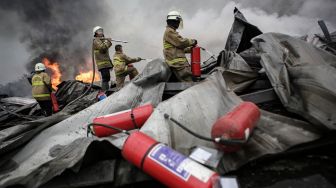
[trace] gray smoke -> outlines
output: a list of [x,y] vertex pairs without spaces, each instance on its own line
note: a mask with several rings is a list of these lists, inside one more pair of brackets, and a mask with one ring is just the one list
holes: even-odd
[[[58,62],[61,66],[61,70],[64,75],[64,79],[73,78],[78,72],[80,67],[84,66],[91,57],[90,44],[92,34],[90,32],[92,27],[104,21],[102,18],[106,17],[106,13],[103,4],[88,0],[75,1],[59,0],[54,1],[50,0],[35,0],[31,1],[17,0],[1,0],[0,5],[0,17],[6,17],[9,23],[17,22],[12,26],[17,33],[21,43],[25,45],[26,49],[30,55],[30,57],[25,65],[28,71],[31,71],[37,62],[41,62],[42,58],[47,58],[52,62]],[[8,14],[17,15],[16,19],[11,20],[11,17],[7,17]],[[5,32],[8,36],[11,33]]]

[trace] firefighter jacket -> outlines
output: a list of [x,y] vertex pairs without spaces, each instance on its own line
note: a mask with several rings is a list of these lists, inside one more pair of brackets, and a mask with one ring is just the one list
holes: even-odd
[[109,54],[109,50],[108,50],[112,45],[112,43],[108,40],[102,38],[104,37],[95,37],[93,42],[93,46],[95,59],[98,69],[99,70],[100,70],[104,68],[113,68],[113,67]]
[[47,73],[43,72],[37,72],[32,78],[32,94],[35,99],[39,101],[42,101],[51,100],[50,95],[51,91],[51,79]]
[[137,62],[141,60],[141,58],[131,58],[124,54],[125,53],[119,52],[115,52],[113,59],[113,64],[116,76],[124,74],[127,70],[128,66],[127,65],[132,63]]
[[174,29],[168,26],[167,25],[163,38],[163,52],[166,63],[171,67],[180,68],[185,67],[187,62],[187,57],[186,59],[185,53],[190,53],[191,49],[192,46],[194,41],[191,39],[184,38]]

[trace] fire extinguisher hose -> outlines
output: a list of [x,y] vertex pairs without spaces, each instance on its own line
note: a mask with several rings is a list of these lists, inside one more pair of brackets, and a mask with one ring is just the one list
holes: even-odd
[[87,138],[91,132],[92,135],[95,135],[91,128],[91,127],[95,126],[99,126],[104,127],[106,128],[115,130],[125,134],[130,135],[130,133],[126,130],[115,127],[110,125],[98,123],[91,123],[87,125]]
[[164,117],[166,119],[168,119],[190,134],[200,139],[211,142],[219,143],[225,145],[240,145],[246,143],[246,140],[234,139],[227,139],[223,137],[213,138],[206,137],[194,132],[185,126],[175,119],[171,117],[167,114],[165,112]]

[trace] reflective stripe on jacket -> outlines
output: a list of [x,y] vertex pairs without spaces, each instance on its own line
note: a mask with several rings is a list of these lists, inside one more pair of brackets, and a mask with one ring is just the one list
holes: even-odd
[[51,90],[51,80],[48,74],[44,72],[38,72],[40,73],[36,73],[32,78],[32,94],[35,99],[41,101],[47,100],[51,100],[50,96]]
[[126,72],[127,72],[127,66],[128,64],[140,61],[142,59],[136,58],[131,58],[121,52],[116,52],[113,57],[113,63],[114,69],[116,76],[123,74]]
[[187,60],[185,53],[188,53],[190,50],[191,45],[192,47],[193,41],[190,39],[184,38],[180,35],[178,33],[176,30],[168,26],[167,25],[163,38],[163,52],[166,62],[169,66],[178,68],[186,66]]

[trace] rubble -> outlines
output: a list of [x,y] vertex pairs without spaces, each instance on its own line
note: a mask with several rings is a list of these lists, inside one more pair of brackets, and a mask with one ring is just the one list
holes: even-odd
[[[234,9],[235,19],[224,50],[219,54],[217,59],[205,62],[202,66],[202,82],[176,83],[163,59],[156,59],[148,63],[142,73],[118,91],[110,90],[111,95],[98,103],[96,98],[100,87],[75,81],[67,81],[60,84],[56,93],[62,111],[50,117],[42,117],[37,104],[34,100],[19,98],[2,98],[0,117],[0,186],[5,187],[21,185],[25,187],[88,187],[93,186],[110,187],[163,186],[123,159],[119,151],[127,137],[124,133],[102,138],[87,135],[87,126],[94,118],[132,108],[144,104],[151,103],[155,108],[153,113],[140,130],[155,139],[188,156],[199,147],[217,154],[212,159],[217,161],[206,165],[222,175],[236,175],[244,187],[265,187],[275,183],[284,186],[291,183],[281,182],[281,177],[277,177],[275,173],[296,174],[297,178],[307,177],[313,181],[321,181],[328,186],[334,177],[335,167],[327,163],[336,161],[331,148],[335,146],[336,99],[335,70],[336,56],[323,46],[316,47],[301,39],[278,33],[263,33],[255,26],[248,22],[239,10]],[[244,100],[256,103],[261,109],[261,117],[250,138],[240,151],[233,153],[222,153],[216,148],[214,143],[197,138],[180,128],[164,117],[166,113],[199,134],[210,137],[211,129],[216,120],[228,112]],[[308,173],[309,165],[304,162],[313,162],[317,170]],[[334,38],[333,32],[327,43],[331,48]],[[84,97],[72,102],[84,93],[90,88],[90,92]],[[290,176],[282,175],[289,182]],[[309,184],[299,183],[301,187]],[[304,169],[308,172],[299,174]],[[18,119],[13,122],[7,122],[13,119]]]

